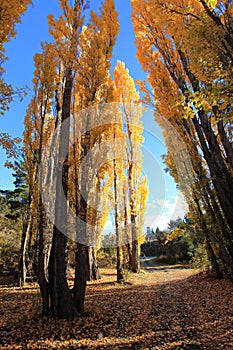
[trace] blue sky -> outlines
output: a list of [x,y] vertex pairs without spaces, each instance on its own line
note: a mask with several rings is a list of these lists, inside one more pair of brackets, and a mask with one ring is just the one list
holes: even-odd
[[[176,205],[178,194],[174,183],[170,176],[163,171],[164,166],[161,160],[161,155],[167,152],[159,129],[153,120],[153,113],[151,110],[144,119],[145,132],[144,155],[144,171],[148,177],[149,193],[145,226],[149,225],[155,227],[165,228],[170,218],[175,218],[180,215],[182,216],[184,212],[183,208],[179,203]],[[49,39],[47,20],[47,15],[52,14],[56,17],[59,13],[59,3],[55,0],[34,0],[34,6],[29,7],[27,12],[22,18],[22,23],[17,26],[17,37],[6,45],[6,53],[9,59],[5,65],[6,72],[5,79],[15,87],[21,87],[26,85],[30,88],[34,70],[33,61],[33,56],[40,51],[40,43]],[[145,79],[145,75],[136,57],[136,48],[134,45],[134,35],[130,18],[131,8],[129,0],[116,0],[115,2],[119,17],[121,29],[114,51],[112,66],[115,66],[118,59],[124,61],[132,77],[137,80]],[[31,97],[31,93],[29,89],[28,96],[21,102],[17,100],[12,103],[10,111],[0,118],[0,132],[7,132],[11,135],[21,137],[24,127],[23,122],[26,108]],[[0,149],[0,189],[12,188],[13,179],[10,171],[4,168],[5,156],[4,151]],[[101,3],[99,0],[91,0],[91,6],[95,11]]]

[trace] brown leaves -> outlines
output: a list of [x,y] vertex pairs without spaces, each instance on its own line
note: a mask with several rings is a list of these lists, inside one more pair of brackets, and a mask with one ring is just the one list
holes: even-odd
[[154,349],[158,350],[179,349],[232,349],[233,339],[232,320],[233,322],[232,301],[233,284],[228,280],[217,280],[199,275],[193,275],[196,270],[174,267],[166,268],[167,273],[163,267],[141,274],[135,278],[132,274],[129,278],[133,285],[118,285],[114,283],[116,276],[112,276],[113,270],[104,271],[104,280],[89,283],[86,301],[86,312],[74,321],[67,321],[40,317],[40,296],[33,285],[23,289],[15,288],[1,288],[1,312],[2,316],[0,321],[1,349],[127,349]]

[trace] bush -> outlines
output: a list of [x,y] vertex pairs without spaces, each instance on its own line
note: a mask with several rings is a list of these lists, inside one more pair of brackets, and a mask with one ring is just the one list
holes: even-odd
[[3,272],[14,273],[17,269],[20,244],[20,235],[14,232],[9,233],[5,233],[4,231],[0,233],[0,263],[1,271]]
[[191,261],[193,266],[202,270],[209,270],[211,267],[211,265],[208,259],[207,252],[204,246],[205,245],[199,245]]
[[116,263],[116,250],[113,248],[101,248],[97,253],[98,267],[102,268],[107,267],[115,267]]

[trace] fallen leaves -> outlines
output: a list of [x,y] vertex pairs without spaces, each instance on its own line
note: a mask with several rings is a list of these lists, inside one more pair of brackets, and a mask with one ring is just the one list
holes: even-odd
[[233,303],[232,299],[233,285],[229,280],[217,280],[199,275],[195,275],[196,271],[188,269],[166,267],[167,273],[161,268],[137,275],[130,275],[129,280],[132,284],[118,285],[114,283],[115,278],[113,270],[104,271],[104,280],[88,283],[86,303],[86,313],[73,321],[67,321],[40,317],[40,297],[34,285],[23,289],[17,288],[1,288],[0,347],[5,350],[16,349],[131,349],[153,350],[188,349],[225,350],[233,348]]

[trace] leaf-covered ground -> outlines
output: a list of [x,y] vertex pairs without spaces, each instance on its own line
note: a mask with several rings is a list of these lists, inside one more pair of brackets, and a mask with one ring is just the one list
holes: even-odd
[[176,349],[204,349],[208,350],[233,349],[233,284],[228,280],[217,280],[198,274],[196,270],[180,266],[153,267],[144,262],[146,269],[137,276],[127,275],[128,283],[124,285],[118,285],[114,282],[116,278],[114,269],[103,270],[104,276],[102,281],[88,283],[85,314],[72,321],[56,320],[49,318],[42,318],[40,314],[40,295],[36,285],[28,285],[22,289],[5,285],[1,286],[0,349],[129,349],[161,349],[165,350]]

